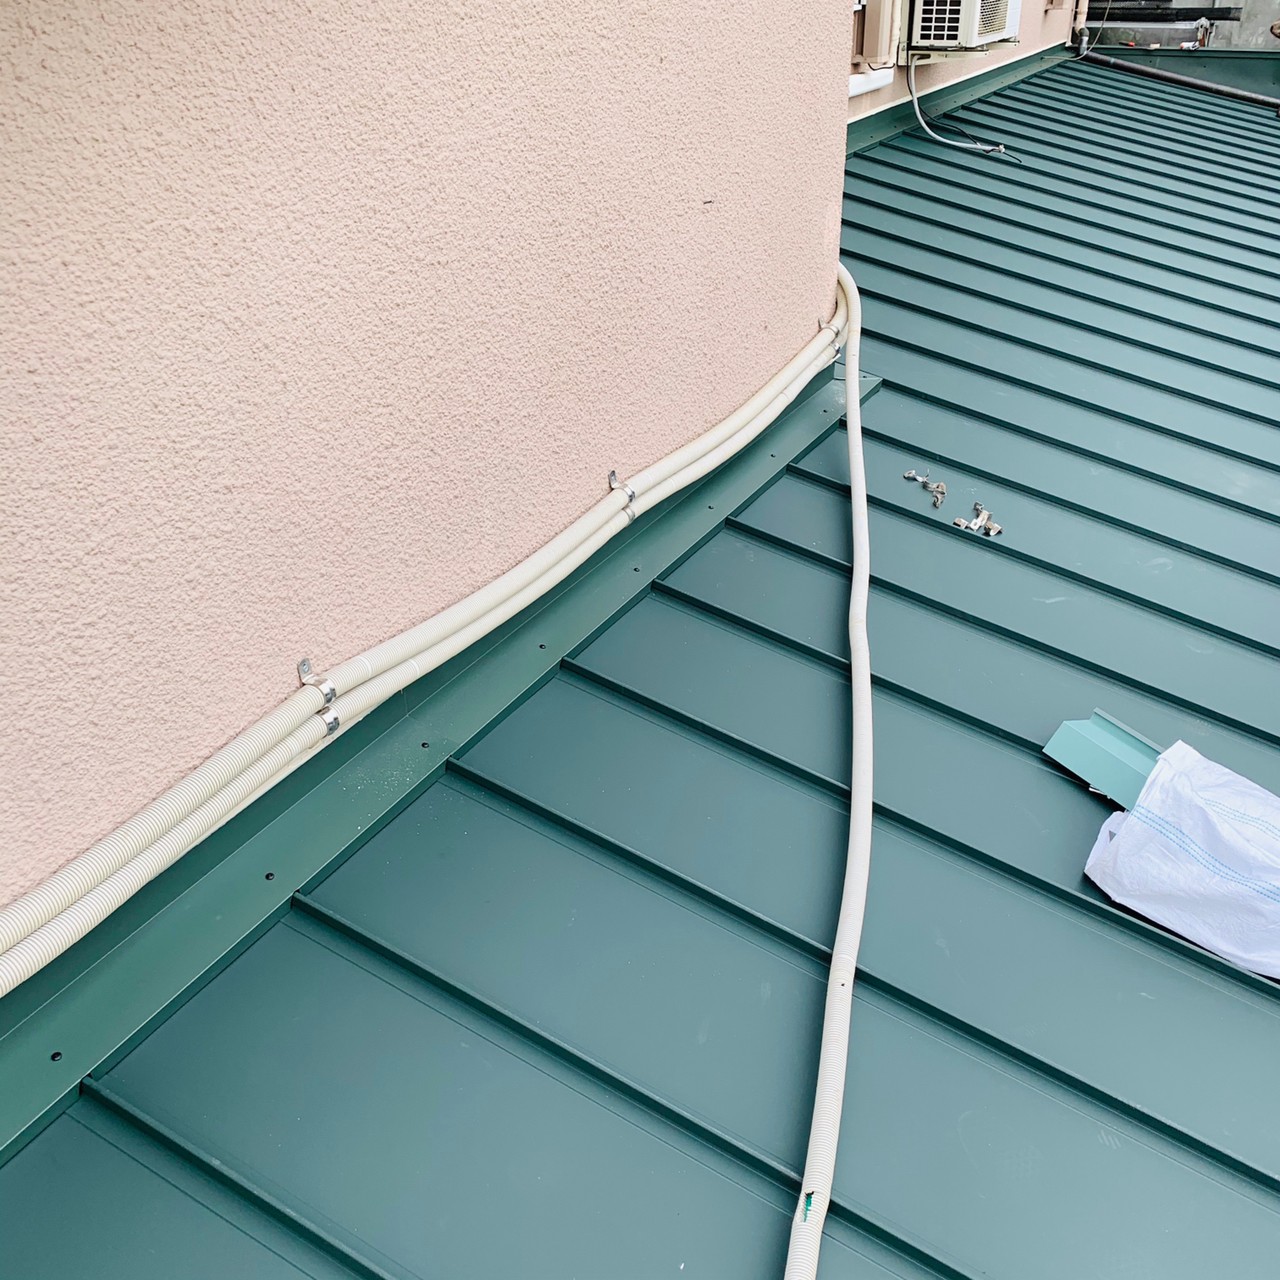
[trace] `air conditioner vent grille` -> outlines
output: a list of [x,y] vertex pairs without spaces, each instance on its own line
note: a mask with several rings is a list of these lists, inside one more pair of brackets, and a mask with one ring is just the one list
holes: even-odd
[[[932,42],[959,42],[962,0],[922,0],[918,18],[918,35],[921,40]],[[1007,5],[1007,0],[984,0],[984,13],[987,4]]]
[[910,34],[906,50],[977,50],[999,41],[1016,40],[1022,0],[913,0]]
[[980,35],[988,35],[994,32],[1002,31],[1006,26],[1008,18],[1008,0],[981,0],[978,31]]

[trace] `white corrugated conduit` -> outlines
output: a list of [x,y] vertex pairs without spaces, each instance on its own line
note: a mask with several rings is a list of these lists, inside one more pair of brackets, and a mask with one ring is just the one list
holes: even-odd
[[854,979],[865,911],[870,863],[873,794],[871,672],[867,627],[869,580],[869,540],[866,484],[857,386],[860,307],[856,288],[842,266],[841,283],[850,306],[850,327],[846,355],[847,428],[851,491],[853,559],[849,622],[852,711],[852,756],[849,839],[844,883],[827,988],[815,1099],[800,1197],[792,1224],[784,1280],[816,1280],[823,1227],[831,1198],[844,1095]]
[[347,661],[294,692],[284,703],[223,747],[188,776],[34,889],[0,910],[0,997],[59,955],[218,826],[389,697],[464,650],[556,586],[638,516],[702,477],[753,441],[838,354],[849,329],[851,284],[842,270],[835,313],[788,365],[729,417],[703,435],[616,487],[556,538],[493,582],[414,628]]

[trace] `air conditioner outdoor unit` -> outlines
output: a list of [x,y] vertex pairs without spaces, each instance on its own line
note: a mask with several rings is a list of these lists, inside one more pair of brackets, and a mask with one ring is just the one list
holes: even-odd
[[1020,0],[913,0],[912,12],[910,50],[950,50],[979,49],[994,42],[1016,38],[1020,14]]

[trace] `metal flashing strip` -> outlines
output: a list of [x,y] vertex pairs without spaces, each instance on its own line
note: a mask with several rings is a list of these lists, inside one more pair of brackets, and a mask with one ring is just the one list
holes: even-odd
[[1132,809],[1162,750],[1159,746],[1102,711],[1096,708],[1088,720],[1066,721],[1057,729],[1044,748],[1044,754],[1087,783],[1092,790],[1109,798],[1125,809]]

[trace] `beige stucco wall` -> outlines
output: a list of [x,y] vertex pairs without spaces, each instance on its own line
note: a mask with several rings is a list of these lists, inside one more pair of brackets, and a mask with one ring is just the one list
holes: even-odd
[[3,7],[0,204],[4,235],[0,649],[6,700],[0,796],[0,902],[29,886],[125,818],[289,692],[302,653],[327,666],[435,612],[521,559],[600,497],[609,468],[632,472],[718,421],[782,366],[831,314],[838,237],[849,20],[842,0],[619,5],[609,0],[424,4],[411,0],[327,0],[308,6],[254,0],[11,0]]
[[[1023,0],[1019,21],[1018,44],[993,47],[980,55],[921,64],[916,69],[916,85],[921,96],[944,86],[983,74],[1005,63],[1012,62],[1043,50],[1064,45],[1071,34],[1073,17],[1079,0],[1071,0],[1056,7],[1047,7],[1043,0]],[[905,70],[898,69],[893,83],[882,89],[850,98],[848,102],[848,119],[852,121],[909,99]]]

